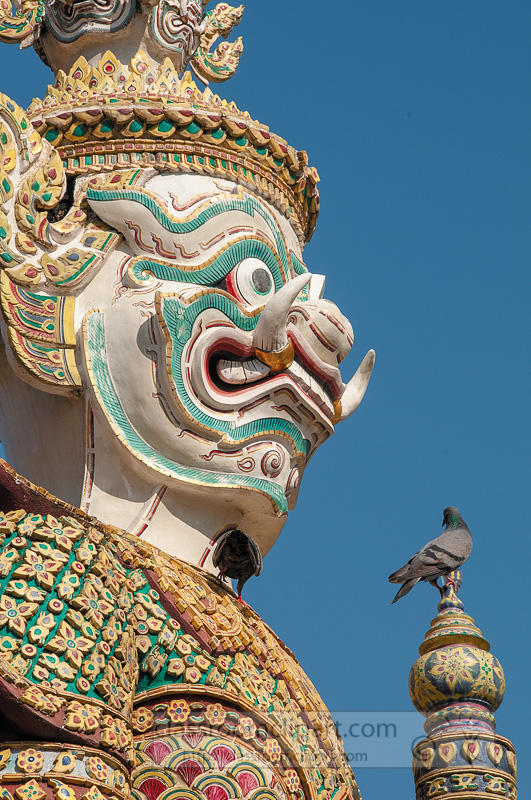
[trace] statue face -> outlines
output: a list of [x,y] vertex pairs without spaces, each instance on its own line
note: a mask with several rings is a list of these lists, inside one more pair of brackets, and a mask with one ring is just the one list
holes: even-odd
[[[53,38],[52,44],[47,47],[47,56],[53,64],[59,56],[55,51],[71,44],[88,35],[102,44],[102,36],[113,35],[113,46],[117,45],[116,36],[136,17],[136,21],[144,31],[144,47],[152,45],[159,49],[163,48],[170,54],[179,71],[183,71],[198,46],[203,23],[203,3],[199,0],[161,0],[157,2],[134,0],[50,0],[45,3],[44,26]],[[135,35],[128,27],[129,37]]]
[[189,60],[199,44],[199,37],[203,15],[202,3],[198,0],[160,0],[156,8],[153,12],[151,28],[151,34],[158,46],[162,46],[166,51],[171,52],[179,70],[184,70]]
[[204,503],[209,496],[224,497],[251,514],[255,508],[280,518],[295,504],[300,477],[313,453],[333,432],[343,385],[338,365],[353,345],[352,327],[336,306],[319,297],[324,280],[316,275],[310,281],[296,234],[287,220],[265,201],[226,180],[190,175],[157,175],[141,188],[89,188],[87,198],[96,215],[123,234],[127,246],[116,251],[77,300],[78,320],[83,314],[84,372],[96,409],[114,438],[143,473],[190,492],[200,492]]
[[87,33],[115,33],[123,28],[131,19],[135,11],[136,0],[83,0],[57,0],[45,3],[45,25],[55,38],[64,43],[74,42]]

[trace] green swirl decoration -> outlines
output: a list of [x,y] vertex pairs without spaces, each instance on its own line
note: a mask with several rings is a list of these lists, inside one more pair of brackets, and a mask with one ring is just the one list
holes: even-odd
[[140,282],[147,281],[152,276],[160,280],[193,283],[203,286],[214,286],[223,280],[244,258],[253,257],[260,259],[268,266],[272,274],[277,292],[283,285],[282,275],[276,257],[269,247],[261,240],[245,239],[231,245],[213,261],[208,266],[192,271],[180,269],[171,263],[142,257],[133,259],[130,264],[130,269],[134,279]]
[[[110,423],[118,436],[132,452],[141,457],[143,461],[164,475],[191,483],[220,488],[245,487],[261,492],[271,500],[277,514],[285,514],[288,510],[286,497],[282,489],[271,481],[244,475],[239,475],[186,467],[162,455],[145,442],[132,426],[118,397],[110,374],[106,349],[103,313],[98,311],[90,314],[86,320],[85,332],[88,360],[98,398],[106,413]],[[242,432],[245,428],[249,436],[266,429],[268,420],[263,420],[238,429],[234,426],[232,441],[239,442],[243,437]],[[295,427],[278,420],[273,420],[276,429],[280,430],[284,426]],[[303,438],[297,430],[299,439]]]
[[[124,200],[137,203],[147,209],[161,226],[171,234],[182,235],[196,231],[208,221],[225,213],[237,211],[243,212],[253,219],[257,213],[264,219],[272,233],[283,275],[282,284],[291,277],[290,263],[295,274],[302,274],[308,270],[293,254],[288,255],[283,237],[273,216],[262,203],[253,197],[242,192],[240,196],[226,195],[218,202],[209,204],[207,208],[202,208],[195,215],[183,222],[170,215],[161,200],[147,190],[130,188],[113,190],[89,187],[87,191],[87,200],[96,206],[96,213],[98,203],[110,203]],[[170,261],[165,262],[141,258],[138,263],[145,263],[138,271],[138,275],[147,270],[160,278],[164,270],[164,279],[205,284],[209,282],[207,278],[199,280],[201,269],[193,270],[181,270]],[[153,265],[159,270],[159,275],[153,271]],[[213,283],[217,282],[221,278],[214,278]]]
[[241,330],[247,332],[252,331],[256,326],[259,317],[248,317],[241,310],[228,296],[216,293],[209,293],[186,305],[177,297],[162,297],[162,318],[172,340],[171,367],[171,376],[180,401],[193,418],[200,423],[223,434],[229,442],[240,443],[259,434],[280,434],[289,439],[295,447],[297,454],[307,456],[310,450],[310,442],[303,437],[299,429],[291,422],[276,418],[265,418],[241,425],[231,421],[221,420],[206,414],[198,409],[187,393],[182,374],[182,358],[183,350],[190,337],[193,326],[197,318],[203,311],[214,308],[218,310]]

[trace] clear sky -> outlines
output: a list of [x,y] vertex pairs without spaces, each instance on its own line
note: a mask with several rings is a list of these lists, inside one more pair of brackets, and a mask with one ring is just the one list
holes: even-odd
[[[424,584],[391,608],[394,590],[386,577],[440,530],[443,507],[458,505],[476,538],[473,555],[464,569],[462,598],[504,666],[508,684],[505,702],[497,715],[499,733],[512,739],[520,756],[519,788],[522,798],[531,793],[531,770],[525,762],[529,743],[529,544],[530,250],[529,217],[531,98],[531,6],[527,0],[356,0],[328,5],[311,0],[250,0],[240,27],[246,46],[238,75],[220,91],[299,149],[305,148],[321,176],[322,213],[315,236],[305,253],[309,271],[328,274],[327,293],[352,320],[357,339],[343,370],[349,378],[370,346],[377,350],[376,370],[361,408],[316,455],[304,478],[298,505],[265,565],[263,576],[246,585],[246,597],[297,655],[327,703],[333,710],[411,710],[407,686],[408,672],[438,603],[437,591]],[[14,47],[0,46],[0,89],[24,105],[44,90],[49,74],[30,50],[18,57]],[[413,800],[414,790],[411,770],[359,770],[356,775],[365,800]]]

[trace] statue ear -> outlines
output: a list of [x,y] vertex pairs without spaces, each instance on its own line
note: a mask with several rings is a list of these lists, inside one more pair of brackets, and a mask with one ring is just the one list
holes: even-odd
[[79,390],[83,384],[75,362],[74,304],[76,291],[89,281],[108,253],[120,240],[120,235],[95,219],[86,205],[83,183],[74,191],[74,181],[67,179],[60,155],[32,126],[23,110],[5,95],[0,95],[0,297],[3,316],[2,332],[10,364],[18,376],[41,389],[61,394]]
[[[53,392],[70,392],[81,387],[81,380],[74,359],[75,337],[73,327],[74,298],[49,295],[46,290],[49,279],[56,271],[49,253],[57,247],[52,235],[52,225],[47,215],[60,201],[66,182],[62,162],[57,152],[35,131],[22,109],[5,95],[0,95],[0,172],[0,296],[3,315],[3,336],[10,365],[23,380]],[[39,287],[38,293],[29,290]]]
[[11,366],[22,380],[53,393],[69,394],[82,388],[82,381],[75,361],[74,297],[54,296],[30,292],[15,283],[3,271],[0,275],[0,294],[4,323],[7,328],[6,349]]

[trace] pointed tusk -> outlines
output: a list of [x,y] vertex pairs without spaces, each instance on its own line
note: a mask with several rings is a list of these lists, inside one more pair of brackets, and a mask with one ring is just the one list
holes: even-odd
[[279,355],[291,346],[286,332],[288,315],[293,302],[312,277],[309,272],[293,279],[286,284],[275,294],[269,300],[262,311],[254,332],[253,343],[259,358],[263,360],[262,355],[267,354]]
[[375,351],[370,349],[364,358],[355,374],[346,386],[342,395],[340,402],[341,406],[336,409],[336,417],[333,424],[347,419],[359,406],[363,398],[369,382],[375,361]]

